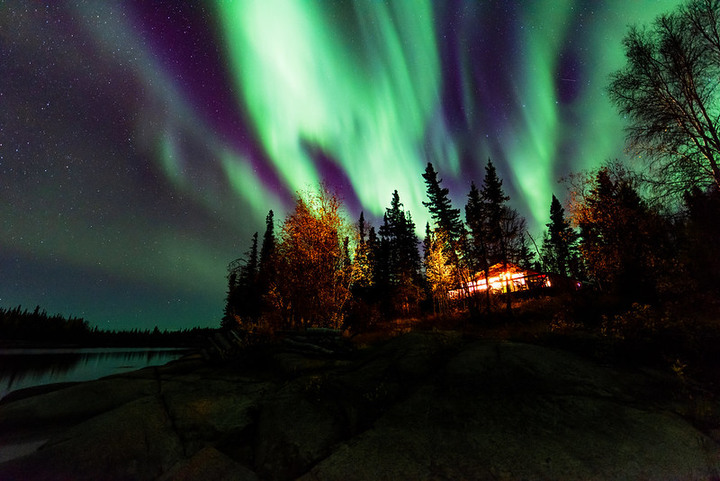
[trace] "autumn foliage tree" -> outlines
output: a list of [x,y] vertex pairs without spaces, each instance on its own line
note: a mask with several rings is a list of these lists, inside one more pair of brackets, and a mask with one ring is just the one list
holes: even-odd
[[573,220],[580,230],[579,248],[585,261],[589,277],[595,281],[601,290],[632,301],[652,301],[658,293],[658,283],[666,274],[667,260],[672,257],[667,252],[667,231],[661,218],[639,195],[631,174],[619,165],[610,165],[600,169],[584,181],[584,185],[577,187],[573,200]]
[[269,293],[279,318],[278,323],[280,328],[317,327],[340,327],[343,321],[344,308],[350,296],[351,267],[347,240],[351,235],[351,230],[340,210],[341,205],[337,197],[322,186],[316,191],[297,196],[294,211],[289,214],[282,227],[276,247],[276,266],[277,274],[274,289]]
[[[429,200],[423,204],[428,210],[434,222],[434,229],[427,229],[429,235],[434,236],[434,248],[443,250],[442,257],[450,268],[454,278],[452,282],[455,286],[467,285],[469,280],[469,272],[466,260],[465,250],[466,244],[466,230],[460,216],[460,209],[453,208],[449,195],[449,189],[441,186],[442,182],[432,164],[428,163],[425,171],[422,175],[426,186],[426,194]],[[440,252],[433,257],[436,262],[439,258]],[[432,251],[427,250],[426,256]]]
[[431,231],[428,226],[425,242],[425,254],[424,259],[425,269],[425,273],[430,293],[432,297],[433,309],[437,312],[445,312],[449,307],[450,300],[449,295],[450,290],[456,287],[456,278],[452,264],[445,247],[448,241],[442,237],[446,235],[444,231],[440,229],[435,232]]

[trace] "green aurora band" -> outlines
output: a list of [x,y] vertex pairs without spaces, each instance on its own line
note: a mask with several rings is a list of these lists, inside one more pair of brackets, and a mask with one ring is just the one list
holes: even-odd
[[[120,325],[139,326],[152,316],[163,328],[216,322],[221,312],[227,262],[241,255],[271,208],[279,225],[294,193],[328,179],[328,163],[346,179],[349,191],[340,193],[378,222],[396,188],[422,235],[428,217],[421,175],[428,161],[434,163],[458,208],[463,207],[471,179],[479,184],[488,157],[497,165],[512,206],[526,216],[531,234],[539,238],[548,219],[551,194],[566,197],[560,176],[596,167],[609,158],[624,158],[623,121],[604,95],[609,74],[624,64],[622,41],[629,24],[645,24],[681,3],[675,0],[537,0],[498,2],[408,0],[340,2],[315,0],[222,0],[178,10],[203,17],[188,24],[208,29],[210,44],[192,44],[192,30],[178,52],[196,51],[213,59],[220,95],[242,131],[235,136],[233,120],[224,124],[201,106],[209,95],[182,75],[203,79],[204,71],[182,71],[196,64],[178,62],[161,38],[166,17],[143,3],[72,2],[48,6],[20,1],[0,7],[0,31],[8,62],[7,90],[0,89],[5,116],[0,119],[0,167],[5,209],[0,214],[6,258],[20,276],[25,266],[81,276],[94,297],[66,288],[53,292],[52,280],[0,290],[2,305],[31,304]],[[132,308],[133,299],[152,289],[162,290],[169,303],[182,299],[174,310],[150,295]],[[487,106],[488,82],[506,96]],[[460,105],[448,116],[448,90],[454,91]],[[107,282],[129,292],[124,298],[115,290],[102,290]],[[151,32],[147,17],[160,24],[160,33]],[[170,33],[182,21],[167,16]],[[495,45],[497,31],[507,37]],[[108,306],[117,298],[117,312]]]
[[[323,177],[306,145],[319,148],[343,167],[363,207],[376,216],[381,216],[395,188],[421,228],[427,219],[420,174],[429,160],[445,178],[467,189],[457,152],[467,148],[443,123],[441,103],[442,75],[437,43],[439,31],[434,24],[434,6],[430,1],[355,2],[340,24],[335,10],[326,2],[282,0],[219,1],[217,6],[229,60],[234,72],[238,102],[247,109],[266,153],[290,190],[302,190],[317,183]],[[678,3],[671,1],[604,2],[584,23],[571,24],[578,2],[567,0],[530,1],[520,10],[518,58],[511,59],[516,105],[508,106],[513,122],[499,140],[500,152],[482,144],[482,136],[470,141],[478,166],[491,156],[496,164],[507,165],[510,177],[504,180],[516,194],[513,204],[528,214],[529,227],[536,235],[547,220],[551,193],[563,194],[557,180],[568,171],[568,165],[559,165],[560,150],[582,138],[582,147],[575,152],[571,170],[578,171],[596,166],[601,162],[621,155],[622,123],[603,94],[608,73],[623,64],[620,41],[627,28],[614,12],[643,24]],[[559,79],[566,82],[581,82],[579,98],[570,107],[572,116],[563,115],[557,89],[559,61],[569,47],[591,56],[582,79]],[[460,206],[466,191],[452,193]],[[472,102],[473,94],[466,89],[466,103]],[[465,63],[474,62],[468,54],[462,54]]]
[[[424,194],[420,176],[425,155],[422,149],[428,124],[437,113],[441,78],[433,25],[432,7],[428,1],[400,2],[360,2],[355,5],[356,39],[346,38],[343,26],[334,24],[321,7],[323,2],[301,2],[277,0],[218,2],[230,63],[233,68],[240,102],[246,106],[264,148],[285,183],[293,190],[302,190],[317,184],[322,178],[307,147],[320,150],[333,158],[347,175],[362,205],[374,215],[381,215],[394,189],[398,189],[404,202],[418,215]],[[452,159],[433,158],[442,168]]]

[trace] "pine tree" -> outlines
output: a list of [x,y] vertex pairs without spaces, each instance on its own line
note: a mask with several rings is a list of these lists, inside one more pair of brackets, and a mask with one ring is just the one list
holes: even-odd
[[241,277],[240,281],[250,286],[256,283],[258,270],[258,232],[255,232],[252,239],[251,250],[250,249],[249,257],[244,269],[241,272]]
[[523,231],[520,235],[518,240],[517,263],[521,268],[526,269],[532,269],[534,265],[535,254],[530,248],[527,242],[527,237],[526,232]]
[[442,180],[437,178],[437,173],[434,169],[431,163],[428,162],[425,172],[423,176],[426,186],[426,190],[429,201],[422,204],[428,209],[437,226],[446,232],[451,243],[458,240],[463,235],[463,226],[460,216],[460,210],[452,208],[451,200],[448,198],[449,190],[440,186]]
[[358,222],[358,227],[359,241],[361,244],[365,243],[366,229],[366,224],[363,211],[361,211],[360,216]]
[[[356,248],[352,266],[352,286],[354,294],[358,294],[362,298],[367,298],[367,289],[374,285],[372,258],[370,240],[366,241],[366,225],[363,212],[361,212],[358,223],[358,244]],[[362,300],[367,301],[367,299]]]
[[501,262],[507,263],[508,258],[505,239],[502,227],[503,209],[509,198],[504,192],[502,188],[502,181],[498,176],[494,165],[490,159],[488,159],[485,175],[480,193],[480,196],[484,212],[484,220],[486,224],[486,243],[488,262],[491,265]]
[[[488,286],[489,270],[490,265],[488,253],[488,232],[489,228],[488,213],[485,207],[485,203],[482,198],[474,182],[471,182],[471,186],[465,210],[466,220],[470,233],[470,239],[468,249],[468,261],[471,272],[475,273],[481,270],[484,274],[485,280],[485,285]],[[489,313],[490,305],[490,288],[485,289],[486,305],[486,309]]]
[[437,226],[436,233],[443,243],[442,247],[445,251],[447,260],[454,274],[456,285],[467,285],[469,280],[467,267],[463,256],[466,235],[465,228],[460,217],[460,210],[453,208],[449,196],[449,190],[440,186],[441,181],[438,177],[431,163],[428,163],[423,177],[426,185],[426,191],[429,201],[423,203],[428,209]]
[[391,206],[387,208],[383,218],[383,224],[380,229],[380,258],[377,264],[383,264],[380,270],[381,276],[379,284],[387,287],[387,293],[393,293],[395,307],[407,313],[416,307],[420,297],[420,271],[421,263],[418,248],[419,242],[415,233],[415,225],[409,212],[404,211],[397,189],[392,195]]
[[600,169],[591,180],[591,187],[588,193],[578,198],[574,211],[574,219],[580,230],[579,248],[586,263],[588,275],[597,282],[601,289],[616,294],[630,301],[652,302],[658,293],[658,283],[665,277],[670,275],[671,269],[665,260],[673,259],[673,255],[668,252],[667,228],[660,216],[643,201],[636,190],[632,176],[624,169],[615,164]]
[[228,290],[223,318],[221,322],[221,327],[230,327],[236,325],[238,319],[245,325],[255,324],[259,315],[261,306],[258,296],[258,232],[253,235],[251,249],[241,257],[231,262],[228,268]]
[[267,308],[266,296],[276,281],[276,243],[274,227],[274,212],[270,210],[266,218],[266,229],[264,233],[262,245],[260,253],[257,281],[257,294],[263,310]]
[[468,248],[468,262],[469,266],[474,273],[480,270],[487,271],[488,265],[486,240],[487,230],[487,225],[486,212],[479,192],[474,182],[471,182],[470,192],[468,194],[468,200],[465,209],[466,222],[469,228],[470,241]]
[[262,272],[263,266],[269,266],[270,263],[275,251],[274,215],[273,211],[271,209],[266,216],[266,229],[263,237],[263,241],[260,253],[260,269]]
[[425,237],[423,241],[423,259],[426,260],[432,247],[433,239],[433,234],[428,221],[425,230]]
[[[506,272],[520,235],[525,229],[525,222],[514,209],[507,206],[506,202],[510,199],[502,188],[502,181],[497,174],[496,169],[490,158],[488,159],[485,176],[480,193],[480,197],[483,208],[485,225],[486,225],[485,236],[486,253],[488,265],[492,265],[501,262]],[[509,312],[512,304],[509,294],[506,298],[506,307]],[[506,283],[506,289],[509,293],[511,288],[509,278]]]
[[550,221],[546,226],[548,229],[543,242],[543,262],[545,266],[545,270],[557,273],[567,277],[579,277],[579,271],[578,273],[577,244],[578,236],[571,226],[569,220],[565,218],[565,213],[564,209],[555,195],[552,195],[550,210]]

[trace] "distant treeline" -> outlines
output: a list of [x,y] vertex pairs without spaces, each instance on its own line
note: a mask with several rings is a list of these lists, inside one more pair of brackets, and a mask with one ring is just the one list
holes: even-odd
[[103,330],[90,326],[86,320],[76,317],[65,317],[59,314],[50,315],[38,306],[31,311],[18,306],[11,309],[0,308],[0,346],[68,345],[90,347],[200,347],[214,329],[206,328],[198,328],[170,331],[166,330],[162,331],[156,326],[152,329],[141,330],[137,329],[123,331]]

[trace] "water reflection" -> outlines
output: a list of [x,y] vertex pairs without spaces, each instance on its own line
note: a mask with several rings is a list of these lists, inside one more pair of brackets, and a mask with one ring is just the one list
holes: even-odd
[[178,358],[188,351],[184,349],[164,348],[149,349],[145,348],[87,348],[85,349],[0,349],[0,398],[15,390],[40,385],[62,382],[86,381],[113,374],[127,372],[154,365],[161,365]]

